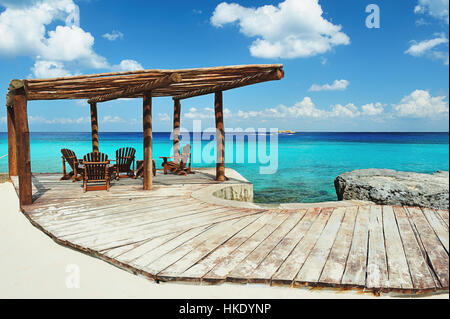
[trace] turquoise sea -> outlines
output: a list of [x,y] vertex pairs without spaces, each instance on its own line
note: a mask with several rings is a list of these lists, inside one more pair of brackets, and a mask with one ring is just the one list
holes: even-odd
[[[438,170],[449,170],[449,133],[298,133],[293,135],[279,135],[277,143],[278,155],[278,169],[276,174],[264,175],[260,174],[261,163],[248,163],[249,158],[248,154],[257,150],[263,144],[255,144],[252,139],[234,142],[227,140],[226,155],[234,154],[234,159],[227,158],[227,166],[235,169],[255,185],[255,201],[263,203],[306,202],[332,201],[337,200],[334,188],[334,178],[343,172],[366,168],[384,168],[425,173],[432,173]],[[31,156],[33,172],[62,172],[60,148],[68,148],[74,150],[79,158],[91,151],[90,133],[31,133]],[[136,148],[138,159],[142,158],[142,133],[102,133],[100,137],[100,150],[113,158],[117,148],[128,146]],[[171,154],[172,143],[169,133],[154,133],[153,145],[153,153],[159,167],[161,163],[159,156],[167,156]],[[7,133],[0,133],[0,157],[7,153]],[[197,156],[212,143],[204,141],[193,148],[193,157]],[[245,163],[236,163],[238,150],[245,151]],[[0,160],[0,172],[7,172],[7,157]],[[207,163],[203,160],[192,166],[215,166],[215,163]],[[266,152],[269,152],[270,137],[266,136]],[[271,146],[276,146],[274,140]]]

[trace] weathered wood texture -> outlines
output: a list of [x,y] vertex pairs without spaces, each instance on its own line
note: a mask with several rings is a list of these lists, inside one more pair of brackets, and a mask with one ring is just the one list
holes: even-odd
[[152,162],[152,145],[153,147],[152,138],[152,92],[145,92],[143,99],[143,134],[144,156],[144,169],[143,167],[144,175],[143,174],[144,182],[144,190],[152,190],[153,169]]
[[9,172],[9,176],[17,176],[18,173],[17,168],[17,147],[16,132],[14,120],[14,109],[11,107],[7,107],[7,118],[8,140],[8,158]]
[[200,88],[184,94],[174,96],[174,99],[185,99],[217,92],[221,92],[232,89],[248,85],[269,81],[280,80],[284,77],[284,72],[280,69],[275,69],[274,71],[261,73],[254,75],[235,80],[227,83],[223,83],[217,84],[213,86],[204,88]]
[[215,112],[216,134],[216,150],[217,154],[216,161],[216,180],[222,182],[226,180],[225,173],[225,132],[224,128],[223,105],[223,93],[220,91],[215,93],[215,97],[214,108]]
[[[207,90],[203,94],[207,94],[222,90],[268,81],[281,79],[284,75],[282,70],[283,65],[275,64],[273,65],[250,65],[172,70],[145,70],[117,73],[107,73],[48,79],[31,79],[11,81],[9,89],[9,102],[19,86],[25,89],[28,100],[82,99],[87,99],[91,102],[99,102],[124,97],[133,98],[142,97],[144,91],[152,90],[153,97],[166,96],[180,96],[194,92],[194,96],[199,95],[199,90]],[[178,74],[182,79],[177,78]]]
[[92,98],[88,101],[89,103],[104,102],[109,101],[120,98],[125,98],[139,94],[143,94],[150,91],[158,88],[162,88],[170,86],[172,84],[181,82],[181,76],[175,72],[171,74],[154,80],[147,83],[131,86],[125,89],[112,93],[101,95],[97,97]]
[[99,152],[99,131],[98,124],[97,107],[97,103],[93,102],[91,103],[90,104],[91,124],[92,145],[93,151],[94,152]]
[[[183,176],[157,174],[154,180],[155,190],[149,193],[138,190],[140,182],[132,179],[112,181],[110,192],[89,192],[84,194],[81,183],[59,182],[56,174],[41,174],[33,176],[35,203],[22,208],[31,222],[60,243],[82,251],[153,280],[219,283],[225,282],[262,283],[275,285],[356,288],[379,293],[391,291],[406,293],[441,292],[448,291],[448,228],[443,220],[448,220],[448,211],[373,205],[329,208],[316,207],[306,210],[289,210],[228,207],[204,202],[191,196],[192,192],[200,190],[216,182],[209,175],[198,169],[195,175]],[[239,181],[228,180],[228,184],[239,184]],[[17,188],[17,177],[12,177]]]
[[17,163],[18,175],[20,183],[19,194],[20,206],[32,204],[32,180],[31,171],[30,148],[29,129],[27,111],[27,100],[24,94],[16,94],[14,97],[14,111],[16,135]]
[[181,108],[181,104],[180,100],[175,99],[174,101],[174,105],[173,126],[173,155],[176,156],[176,154],[180,154],[180,132]]

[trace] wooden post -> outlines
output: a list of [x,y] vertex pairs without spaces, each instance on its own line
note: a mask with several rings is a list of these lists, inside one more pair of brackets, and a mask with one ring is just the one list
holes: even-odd
[[19,181],[19,198],[21,206],[32,204],[32,180],[31,171],[30,148],[29,131],[27,111],[27,99],[24,92],[16,91],[14,98],[14,113],[15,119],[14,119],[16,131],[18,173]]
[[152,92],[150,91],[143,94],[143,132],[144,154],[144,158],[143,177],[144,181],[143,185],[145,190],[151,190],[153,185],[153,173],[152,142]]
[[16,133],[14,119],[14,107],[7,107],[7,118],[8,140],[8,153],[9,175],[10,180],[12,176],[17,176],[17,148]]
[[174,100],[174,107],[173,128],[173,152],[174,156],[176,156],[180,154],[180,119],[181,105],[180,100],[175,99],[177,100]]
[[215,92],[215,111],[216,133],[217,150],[216,173],[216,181],[226,181],[225,170],[225,135],[223,119],[223,91]]
[[99,141],[98,124],[97,107],[97,103],[93,102],[94,103],[90,103],[91,119],[91,124],[92,142],[93,152],[99,153]]

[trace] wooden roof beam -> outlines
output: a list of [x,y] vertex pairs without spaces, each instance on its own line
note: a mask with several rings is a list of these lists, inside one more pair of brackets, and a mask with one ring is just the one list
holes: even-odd
[[259,73],[255,75],[244,77],[244,78],[225,83],[219,84],[209,88],[194,90],[181,95],[173,96],[173,100],[179,100],[208,94],[220,91],[223,91],[245,86],[258,83],[269,81],[280,80],[284,77],[284,72],[280,67],[278,69],[268,72]]
[[8,88],[8,92],[6,96],[6,106],[11,107],[13,106],[14,102],[13,100],[16,93],[17,92],[22,91],[27,89],[23,80],[13,79],[15,80],[11,80]]
[[124,98],[149,91],[154,89],[167,87],[175,83],[181,83],[182,79],[181,75],[177,73],[172,73],[172,74],[162,77],[148,83],[138,85],[129,87],[125,89],[119,91],[101,95],[92,98],[88,100],[88,103],[94,103],[110,101],[116,99],[120,98]]

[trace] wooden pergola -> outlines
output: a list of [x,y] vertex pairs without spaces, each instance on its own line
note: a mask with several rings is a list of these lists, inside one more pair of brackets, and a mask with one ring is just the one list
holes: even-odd
[[215,93],[215,99],[214,105],[216,128],[218,133],[217,144],[217,153],[216,176],[217,181],[225,181],[225,134],[223,120],[223,91],[258,83],[263,82],[282,79],[284,76],[283,65],[249,65],[175,70],[146,70],[117,73],[107,73],[47,79],[11,80],[7,97],[8,150],[9,158],[9,176],[19,176],[19,196],[21,205],[27,205],[32,204],[32,188],[29,131],[27,111],[27,101],[38,100],[87,99],[90,105],[93,151],[98,153],[99,149],[97,103],[109,101],[121,98],[143,98],[143,106],[144,180],[143,184],[144,190],[152,190],[152,97],[172,97],[174,101],[173,134],[174,152],[179,152],[179,143],[181,100],[193,97]]

